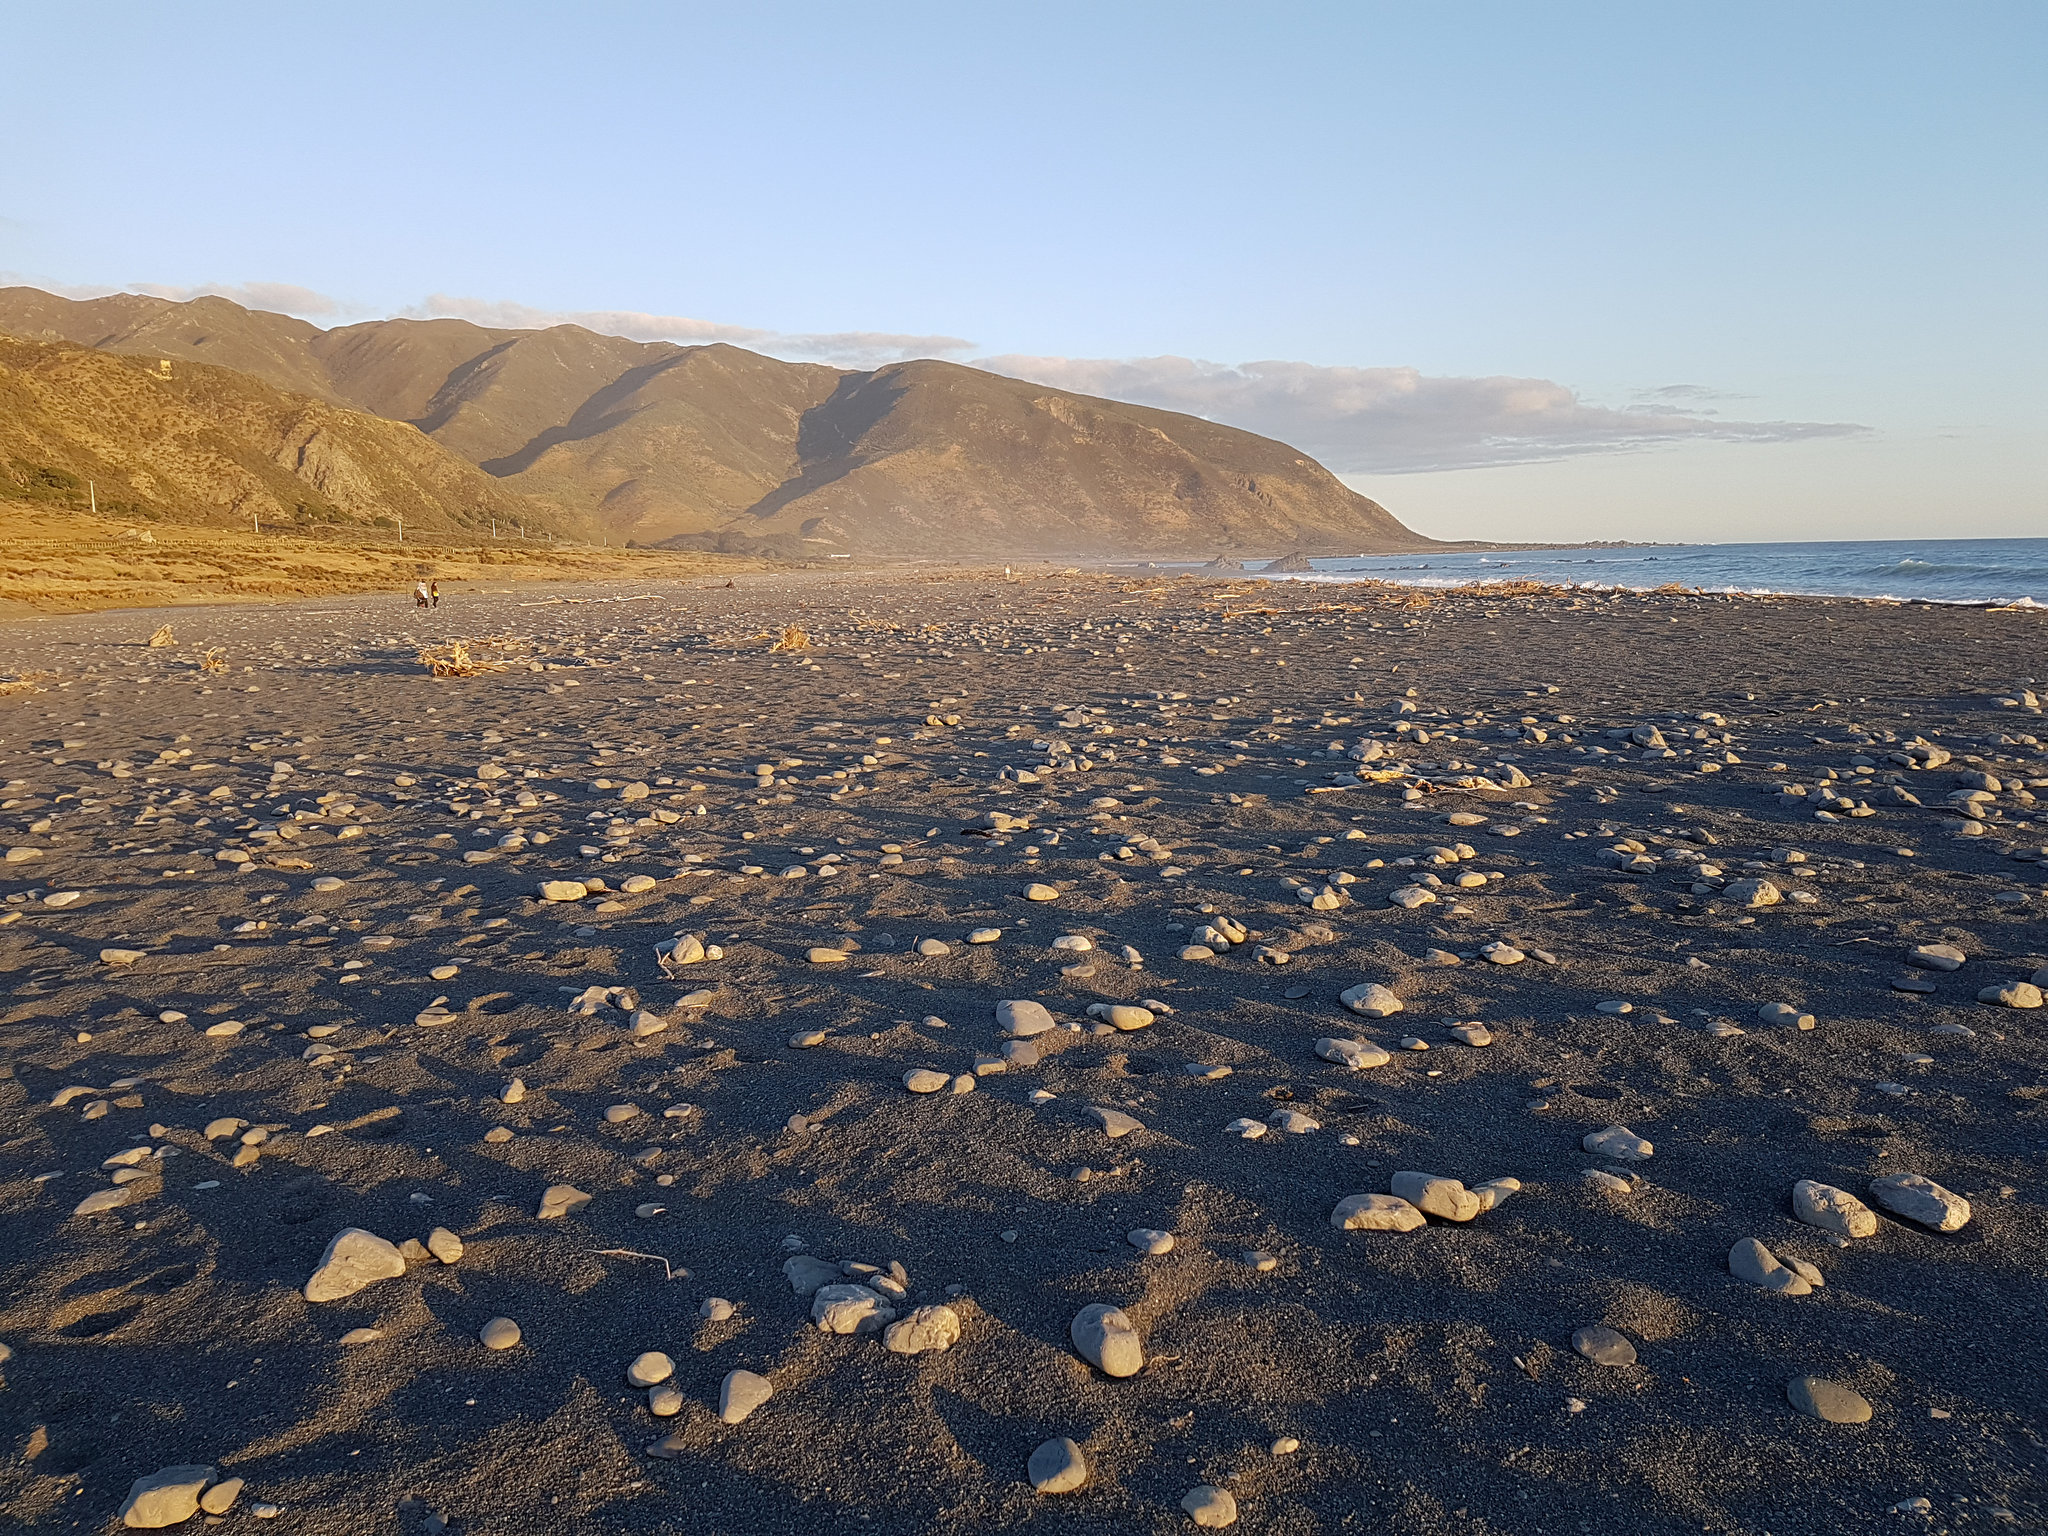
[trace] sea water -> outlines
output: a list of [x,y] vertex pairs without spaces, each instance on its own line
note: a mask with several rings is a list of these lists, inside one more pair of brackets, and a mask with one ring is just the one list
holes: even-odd
[[[1707,591],[1877,598],[1947,603],[2048,605],[2048,538],[1850,541],[1425,552],[1411,555],[1316,558],[1311,573],[1271,577],[1318,583],[1369,579],[1415,586],[1459,586],[1492,581],[1534,580],[1561,585],[1646,590],[1673,583]],[[1246,561],[1247,574],[1261,575],[1258,562]]]

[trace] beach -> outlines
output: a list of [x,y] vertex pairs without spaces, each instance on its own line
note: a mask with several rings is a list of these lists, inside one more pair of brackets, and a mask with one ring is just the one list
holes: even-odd
[[1015,568],[445,587],[439,610],[390,594],[38,617],[0,625],[7,1011],[0,1025],[0,1512],[24,1530],[118,1529],[139,1478],[185,1468],[167,1498],[199,1522],[310,1533],[1176,1531],[1221,1520],[1265,1532],[1726,1533],[2034,1529],[2048,1519],[2042,1434],[2048,832],[2042,610],[1549,587],[1421,589]]

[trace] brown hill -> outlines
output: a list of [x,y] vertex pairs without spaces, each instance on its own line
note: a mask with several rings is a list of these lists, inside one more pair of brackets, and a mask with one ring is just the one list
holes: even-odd
[[633,342],[566,325],[535,331],[489,329],[454,319],[373,321],[329,331],[211,297],[183,304],[126,294],[80,302],[18,287],[0,290],[0,331],[153,358],[202,361],[249,372],[280,387],[410,424],[492,476],[504,490],[549,502],[569,525],[600,529],[613,539],[745,550],[923,555],[1337,553],[1423,548],[1431,544],[1296,450],[1266,438],[1180,414],[1082,396],[953,364],[920,360],[862,373],[780,361],[732,347]]
[[245,373],[183,362],[153,363],[72,346],[0,336],[0,498],[55,508],[87,509],[135,519],[234,526],[383,526],[424,533],[486,530],[493,520],[537,531],[563,521],[555,507],[526,498],[404,424],[288,393]]

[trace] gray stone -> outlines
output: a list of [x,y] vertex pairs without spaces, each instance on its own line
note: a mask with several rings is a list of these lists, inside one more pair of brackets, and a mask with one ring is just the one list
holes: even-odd
[[1127,1113],[1102,1106],[1087,1106],[1087,1112],[1111,1139],[1120,1138],[1132,1132],[1144,1129],[1143,1123]]
[[1112,1305],[1097,1303],[1083,1307],[1070,1324],[1070,1337],[1078,1353],[1092,1365],[1112,1377],[1128,1377],[1137,1373],[1145,1364],[1142,1343],[1134,1325],[1122,1310]]
[[1807,1178],[1796,1182],[1792,1191],[1792,1205],[1795,1216],[1802,1222],[1847,1238],[1865,1238],[1875,1234],[1878,1223],[1874,1213],[1859,1199],[1846,1191]]
[[1966,961],[1967,957],[1961,949],[1947,944],[1925,944],[1910,950],[1905,957],[1907,964],[1921,968],[1949,972],[1959,969]]
[[1649,1159],[1654,1154],[1654,1145],[1621,1125],[1611,1125],[1598,1131],[1589,1133],[1582,1138],[1582,1148],[1587,1152],[1623,1161],[1641,1161]]
[[1469,1221],[1481,1211],[1480,1201],[1460,1181],[1431,1173],[1415,1171],[1398,1171],[1390,1178],[1391,1193],[1429,1215],[1456,1222]]
[[232,1508],[245,1485],[244,1478],[236,1477],[216,1483],[202,1494],[199,1501],[202,1512],[212,1515],[224,1515]]
[[852,1283],[836,1283],[820,1286],[812,1297],[811,1319],[821,1331],[841,1335],[865,1335],[879,1332],[897,1316],[885,1297],[865,1285]]
[[1221,1529],[1234,1524],[1238,1517],[1236,1501],[1230,1491],[1211,1485],[1200,1485],[1182,1497],[1181,1505],[1197,1527]]
[[1350,1196],[1338,1202],[1331,1214],[1331,1225],[1341,1230],[1360,1230],[1406,1232],[1427,1225],[1423,1213],[1406,1200],[1393,1195],[1367,1193]]
[[403,1275],[407,1266],[397,1246],[363,1229],[348,1227],[331,1239],[303,1290],[307,1302],[321,1303],[345,1298],[378,1281]]
[[1349,1010],[1364,1017],[1378,1019],[1403,1011],[1404,1005],[1401,1000],[1390,988],[1375,982],[1367,982],[1345,989],[1340,995],[1340,1002]]
[[773,1396],[772,1384],[764,1376],[742,1369],[729,1372],[723,1379],[720,1390],[719,1415],[723,1423],[739,1424]]
[[1045,1441],[1030,1454],[1026,1474],[1036,1492],[1045,1496],[1073,1492],[1086,1484],[1089,1472],[1087,1461],[1081,1447],[1071,1439],[1062,1437]]
[[1842,1384],[1818,1377],[1802,1376],[1789,1381],[1786,1388],[1787,1399],[1797,1411],[1815,1419],[1838,1424],[1865,1423],[1872,1417],[1872,1407],[1862,1395]]
[[1606,1367],[1627,1367],[1637,1363],[1637,1353],[1631,1341],[1615,1329],[1604,1325],[1588,1325],[1577,1330],[1572,1337],[1572,1346],[1576,1352],[1594,1364]]
[[640,1388],[650,1388],[668,1380],[674,1374],[675,1366],[673,1361],[667,1354],[657,1351],[646,1351],[635,1358],[627,1367],[626,1378],[630,1385]]
[[883,1341],[886,1349],[895,1353],[912,1356],[929,1352],[944,1352],[959,1340],[961,1329],[959,1315],[951,1308],[941,1304],[918,1307],[907,1317],[890,1325],[885,1332]]
[[1030,1038],[1055,1029],[1056,1023],[1049,1011],[1040,1003],[1027,999],[1000,1000],[995,1006],[995,1021],[1004,1033],[1013,1038]]
[[479,1332],[479,1340],[488,1350],[501,1351],[515,1347],[520,1343],[523,1336],[520,1326],[510,1318],[500,1316],[489,1320]]
[[130,1528],[159,1529],[180,1524],[199,1512],[201,1494],[216,1480],[216,1468],[207,1465],[183,1464],[164,1468],[135,1480],[119,1512],[123,1525]]
[[568,1184],[557,1184],[548,1187],[544,1192],[537,1214],[538,1219],[558,1219],[581,1209],[590,1203],[592,1196]]
[[1356,1071],[1385,1065],[1392,1059],[1390,1053],[1375,1043],[1340,1037],[1324,1037],[1317,1040],[1314,1045],[1315,1054],[1322,1059]]
[[1757,908],[1780,904],[1783,894],[1776,885],[1765,879],[1743,879],[1730,882],[1722,889],[1722,896],[1741,907]]
[[1744,1238],[1733,1245],[1728,1256],[1729,1270],[1737,1277],[1781,1294],[1800,1296],[1809,1295],[1813,1287],[1804,1277],[1782,1263],[1756,1238]]
[[1898,1173],[1874,1179],[1869,1186],[1872,1197],[1878,1205],[1892,1213],[1942,1232],[1951,1232],[1961,1229],[1972,1218],[1969,1201],[1920,1174]]
[[807,1255],[796,1255],[784,1261],[781,1269],[796,1295],[807,1298],[813,1296],[822,1286],[838,1282],[844,1274],[837,1264]]
[[425,1245],[431,1255],[447,1266],[458,1262],[464,1255],[465,1247],[460,1237],[445,1227],[437,1227],[430,1232]]
[[2045,997],[2041,988],[2028,981],[2008,981],[1985,986],[1977,992],[1977,1001],[2015,1009],[2028,1010],[2042,1008]]

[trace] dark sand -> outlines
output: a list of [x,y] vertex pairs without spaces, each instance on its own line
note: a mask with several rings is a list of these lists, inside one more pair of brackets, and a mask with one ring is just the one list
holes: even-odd
[[[755,578],[624,602],[647,587],[459,595],[429,617],[390,597],[38,620],[0,629],[0,668],[48,673],[43,691],[0,699],[7,846],[41,850],[7,866],[0,1038],[0,1513],[22,1529],[108,1529],[134,1478],[182,1462],[248,1480],[225,1525],[338,1536],[451,1527],[464,1532],[1183,1531],[1195,1485],[1231,1488],[1247,1532],[1630,1533],[2041,1529],[2048,1016],[1974,1000],[2044,965],[2040,716],[1995,702],[2048,669],[2042,614],[1683,596],[1449,598],[1421,610],[1368,592],[1093,577],[876,579]],[[803,1254],[905,1269],[910,1305],[951,1304],[960,1342],[914,1359],[816,1328],[780,1266]],[[1906,1170],[1969,1198],[1972,1220],[1947,1236],[1892,1218],[1846,1248],[1791,1215],[1795,1179],[1847,1188]],[[1405,1233],[1333,1230],[1331,1208],[1406,1168],[1524,1185],[1494,1211]],[[420,1239],[441,1225],[467,1252],[315,1306],[299,1290],[338,1230]],[[973,1073],[1000,998],[1038,998],[1073,1030],[964,1095],[907,1093],[907,1069]],[[1143,1373],[1110,1380],[1075,1357],[1067,1322],[1090,1301],[1123,1305],[1144,1337]],[[514,633],[548,668],[437,682],[413,662],[414,643]],[[1619,1122],[1656,1144],[1633,1195],[1589,1188],[1583,1135]],[[1820,1267],[1826,1287],[1792,1298],[1731,1276],[1727,1250],[1745,1236]],[[1875,1410],[1866,1425],[1823,1424],[1788,1406],[1787,1381],[1810,1373],[1853,1386]],[[1058,1498],[1033,1494],[1025,1460],[1054,1435],[1085,1446],[1093,1481]],[[683,1411],[658,1421],[623,1372],[643,1349],[673,1355]],[[738,1366],[769,1376],[776,1395],[741,1425],[718,1422],[719,1381]],[[1373,738],[1407,775],[1311,795],[1354,764],[1325,749]],[[670,1027],[637,1043],[620,1008],[567,1009],[587,986],[628,987]],[[1091,1034],[1087,1004],[1152,997],[1174,1010],[1138,1033]],[[1638,1365],[1595,1367],[1570,1342],[1590,1322],[1629,1336]],[[123,1206],[74,1216],[132,1147],[151,1148]],[[1312,1054],[1320,1036],[1378,1040],[1394,1059],[1353,1073]],[[1197,928],[1227,914],[1255,935],[1213,959],[1177,959]],[[2001,781],[1973,838],[1947,800],[1972,771]],[[1336,1001],[1363,980],[1392,986],[1407,1011],[1370,1023]],[[682,932],[724,951],[669,978],[654,945]],[[1224,1128],[1285,1108],[1321,1128],[1246,1140]],[[1942,941],[1970,956],[1953,974],[1903,968],[1909,947]],[[1712,886],[1762,875],[1788,898],[1749,912]],[[203,1129],[223,1116],[270,1130],[251,1160]],[[1656,723],[1676,756],[1653,759],[1607,733]],[[539,881],[589,876],[610,893],[543,904]],[[1832,820],[1772,786],[1820,784],[1838,775]],[[487,1352],[477,1330],[499,1314],[522,1325],[521,1347]],[[1888,760],[1915,736],[1954,754],[1934,770]],[[554,1183],[593,1197],[566,1219],[535,1219]],[[1413,911],[1388,896],[1426,871],[1448,887]],[[1395,702],[1409,691],[1427,744],[1397,745]],[[792,622],[819,642],[807,658],[764,650]],[[1122,1109],[1144,1128],[1111,1141],[1088,1106]],[[968,835],[990,810],[1031,819],[1029,832]],[[1770,1001],[1812,1013],[1810,1032],[1758,1020]],[[1172,1231],[1172,1253],[1141,1256],[1129,1229]],[[1446,1025],[1476,1019],[1495,1043],[1456,1045]],[[1476,858],[1394,866],[1464,840]],[[1477,957],[1495,939],[1531,956],[1507,967]],[[1342,906],[1302,904],[1341,870]],[[180,644],[142,644],[167,616]]]

